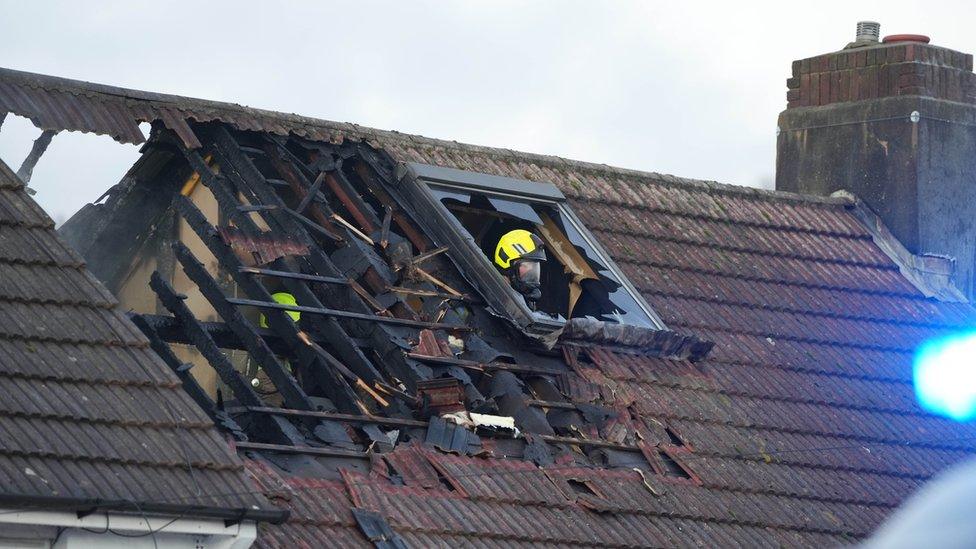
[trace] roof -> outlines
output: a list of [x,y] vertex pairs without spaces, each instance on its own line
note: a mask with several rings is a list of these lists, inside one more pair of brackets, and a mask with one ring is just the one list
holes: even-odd
[[110,293],[84,268],[83,260],[58,237],[52,221],[27,194],[19,178],[0,161],[0,393],[0,507],[116,511],[135,514],[280,520],[284,514],[269,505],[246,476],[243,465],[199,407],[188,397],[175,375],[148,347],[146,339],[125,316]]
[[[461,459],[424,449],[416,459],[432,463],[448,478],[462,484],[464,497],[372,482],[331,484],[328,489],[386,513],[395,529],[418,546],[482,543],[504,545],[514,542],[631,546],[739,545],[832,546],[866,536],[908,495],[934,474],[974,453],[976,428],[938,418],[918,408],[913,391],[911,362],[916,346],[925,339],[973,326],[976,315],[969,304],[939,302],[923,295],[878,246],[849,201],[766,192],[514,152],[386,136],[377,138],[378,145],[398,160],[420,162],[516,178],[554,182],[570,199],[577,213],[669,327],[716,343],[704,362],[673,362],[595,351],[590,366],[577,370],[579,383],[601,389],[598,402],[631,407],[643,421],[665,423],[694,449],[685,459],[702,486],[647,479],[631,471],[568,470],[607,496],[593,512],[560,483],[563,475],[535,469],[507,474],[526,466],[502,460]],[[291,522],[283,528],[298,539],[324,539],[348,525],[340,515],[325,523]],[[666,496],[656,497],[643,487],[645,479]],[[268,544],[285,534],[276,530]]]
[[[911,384],[911,355],[920,341],[972,325],[976,315],[971,305],[930,299],[906,278],[848,199],[809,197],[721,185],[501,149],[474,146],[222,104],[5,71],[0,74],[0,106],[32,117],[42,125],[101,132],[138,142],[124,127],[131,119],[161,120],[190,147],[198,145],[194,121],[218,121],[237,129],[299,136],[324,143],[364,140],[396,161],[408,161],[557,184],[580,216],[669,328],[716,343],[704,361],[671,360],[592,347],[558,360],[537,355],[538,364],[559,362],[566,371],[561,391],[571,406],[591,404],[618,410],[617,425],[653,434],[649,460],[669,456],[660,475],[614,466],[580,466],[578,447],[550,444],[556,463],[540,467],[527,459],[457,455],[426,445],[404,444],[334,478],[285,471],[253,453],[248,465],[270,499],[294,512],[287,524],[263,528],[259,543],[268,546],[313,546],[342,540],[344,545],[367,545],[366,532],[383,532],[382,524],[365,526],[354,510],[378,511],[401,540],[417,546],[548,544],[604,546],[825,546],[846,543],[869,534],[904,498],[934,474],[974,453],[976,428],[935,417],[917,407]],[[79,116],[85,108],[105,116]],[[685,474],[667,474],[675,466]]]

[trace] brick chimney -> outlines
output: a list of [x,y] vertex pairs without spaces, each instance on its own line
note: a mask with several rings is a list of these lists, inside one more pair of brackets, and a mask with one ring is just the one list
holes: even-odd
[[877,41],[877,23],[859,23],[857,39],[841,50],[794,62],[788,83],[787,107],[778,118],[776,189],[824,196],[843,189],[858,195],[884,222],[897,239],[914,255],[947,255],[955,259],[953,284],[973,300],[976,253],[976,76],[972,72],[974,56],[929,44],[928,37],[917,35],[896,35]]

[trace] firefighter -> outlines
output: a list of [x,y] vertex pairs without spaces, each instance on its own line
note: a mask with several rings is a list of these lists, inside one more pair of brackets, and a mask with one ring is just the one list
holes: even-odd
[[506,277],[512,287],[522,295],[531,309],[535,310],[536,303],[541,297],[541,264],[546,258],[542,240],[534,234],[524,229],[516,229],[506,233],[500,238],[495,250],[494,261],[496,265]]
[[[264,399],[270,405],[280,406],[284,401],[263,368],[251,362],[251,357],[248,353],[245,368],[245,374],[251,378],[251,385]],[[285,305],[296,306],[298,302],[292,294],[283,291],[272,294],[272,298],[274,302]],[[298,323],[301,317],[301,312],[286,310],[285,312],[293,322]],[[262,313],[259,317],[259,326],[264,329],[269,327],[267,317]],[[286,357],[278,357],[282,364],[291,372],[292,368]]]
[[[292,294],[285,292],[278,292],[271,295],[274,301],[280,304],[296,306],[297,302],[295,298]],[[301,315],[299,311],[293,311],[287,310],[286,313],[296,324],[299,320]],[[264,314],[261,314],[259,320],[260,327],[264,328],[268,328],[267,320]]]

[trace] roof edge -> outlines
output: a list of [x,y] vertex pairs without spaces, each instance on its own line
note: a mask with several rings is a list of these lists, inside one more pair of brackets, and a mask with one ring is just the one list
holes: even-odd
[[898,266],[901,273],[908,281],[927,297],[934,298],[944,302],[959,303],[968,303],[967,297],[951,282],[955,271],[955,258],[933,255],[916,255],[909,251],[890,231],[879,216],[857,196],[846,190],[835,191],[831,196],[848,200],[854,217],[871,233],[874,243]]
[[[62,92],[74,96],[80,95],[120,103],[135,125],[147,118],[147,108],[153,117],[183,134],[188,130],[184,120],[191,118],[198,121],[217,120],[243,130],[260,130],[282,135],[290,133],[306,137],[310,128],[320,129],[365,141],[389,140],[424,147],[442,147],[500,158],[517,159],[568,168],[578,171],[653,179],[662,184],[681,186],[695,191],[749,197],[757,199],[832,206],[847,205],[846,201],[833,198],[754,188],[708,180],[693,179],[566,158],[554,155],[519,151],[507,148],[484,146],[339,122],[225,102],[138,90],[5,68],[0,68],[0,81],[33,89]],[[43,101],[30,102],[31,108],[19,107],[14,100],[4,101],[5,92],[0,86],[0,110],[8,109],[13,113],[30,118],[36,122],[42,113],[30,110],[50,103]],[[138,139],[132,129],[111,131],[92,122],[83,131],[108,134],[122,141],[141,143],[145,139]],[[243,120],[240,115],[271,120],[274,124],[264,124],[256,120]],[[175,120],[174,108],[187,118]],[[77,108],[91,108],[90,102],[80,103]],[[76,126],[45,129],[78,130]],[[152,103],[135,106],[127,104],[133,102]],[[223,111],[230,116],[223,116],[212,111]],[[188,141],[187,146],[198,145]]]
[[33,509],[75,511],[88,513],[103,511],[122,512],[135,515],[154,515],[166,517],[178,516],[201,519],[218,519],[230,521],[252,520],[256,522],[266,522],[274,524],[280,524],[286,521],[290,515],[290,511],[276,508],[264,509],[241,508],[237,509],[210,506],[153,502],[138,502],[126,500],[110,500],[94,498],[76,498],[22,494],[0,494],[0,506],[18,509]]

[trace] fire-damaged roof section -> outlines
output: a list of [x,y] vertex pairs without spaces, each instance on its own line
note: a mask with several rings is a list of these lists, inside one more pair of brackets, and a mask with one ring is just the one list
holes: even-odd
[[282,520],[285,516],[256,493],[241,464],[206,415],[189,398],[177,378],[149,348],[145,338],[120,311],[114,298],[85,270],[81,258],[57,236],[52,221],[25,192],[23,183],[0,161],[0,394],[0,478],[0,507],[72,509],[86,512],[112,510],[124,513],[234,519]]
[[[343,263],[342,273],[304,272],[280,257],[270,270],[241,265],[216,229],[179,197],[175,203],[250,298],[262,305],[272,330],[258,330],[234,312],[244,300],[225,297],[188,252],[179,250],[179,260],[222,306],[223,325],[195,323],[174,293],[156,280],[172,311],[187,322],[155,318],[158,333],[193,340],[220,362],[219,347],[252,349],[289,389],[287,409],[270,407],[240,386],[237,409],[276,418],[257,429],[241,422],[252,436],[276,434],[281,443],[245,441],[239,447],[255,451],[247,465],[271,501],[294,510],[287,524],[261,530],[262,546],[370,545],[402,542],[412,546],[509,545],[664,546],[838,546],[867,535],[910,493],[933,475],[976,451],[976,426],[951,423],[919,409],[911,385],[911,355],[920,341],[973,325],[976,315],[971,305],[931,300],[908,281],[843,199],[812,198],[726,186],[506,150],[467,145],[219,104],[7,72],[0,76],[0,105],[50,122],[57,115],[88,131],[119,132],[108,122],[92,123],[59,111],[63,105],[164,122],[185,146],[215,153],[222,172],[213,175],[195,151],[180,150],[224,200],[222,212],[246,230],[243,210],[266,218],[273,234],[295,236],[293,220],[303,216],[303,241],[320,266]],[[415,162],[490,175],[553,183],[669,329],[715,346],[699,361],[628,352],[611,343],[632,343],[627,333],[609,333],[590,325],[556,347],[562,354],[525,350],[490,320],[461,278],[444,263],[422,276],[398,283],[399,296],[438,297],[471,309],[471,323],[490,345],[468,346],[459,360],[450,338],[418,334],[415,327],[462,321],[438,309],[422,310],[410,327],[396,314],[407,300],[377,295],[364,274],[395,276],[380,256],[395,253],[394,232],[412,243],[425,243],[409,215],[369,193],[349,193],[356,176],[349,166],[373,150],[391,163]],[[320,386],[349,389],[332,397],[340,411],[316,411],[304,387],[292,387],[276,357],[294,350],[302,334],[336,339],[308,345],[303,364],[335,363],[323,346],[344,350],[356,372],[321,379]],[[290,324],[255,284],[256,276],[280,277],[306,307],[301,327]],[[497,415],[479,423],[476,413],[447,429],[443,419],[460,403],[492,403],[491,414],[514,417],[523,434],[499,433]],[[330,300],[328,287],[366,295],[355,311],[370,329],[347,330],[349,299]],[[321,469],[291,467],[282,455],[302,452],[328,462]],[[311,148],[320,154],[313,163],[305,155],[288,170],[272,169],[285,151],[304,154]],[[391,165],[369,162],[363,176],[392,179]],[[437,249],[404,244],[405,266]],[[387,375],[393,365],[404,385],[357,385]],[[324,212],[316,230],[307,224],[315,209],[334,206],[343,216]],[[363,357],[357,351],[386,337],[393,343]],[[326,330],[295,333],[317,314]],[[338,156],[346,160],[345,172],[318,161]],[[405,411],[423,407],[441,416],[408,417]],[[375,415],[345,410],[366,401]],[[289,182],[267,177],[264,171],[295,176]],[[424,377],[453,380],[432,387]],[[327,236],[342,233],[341,248]]]

